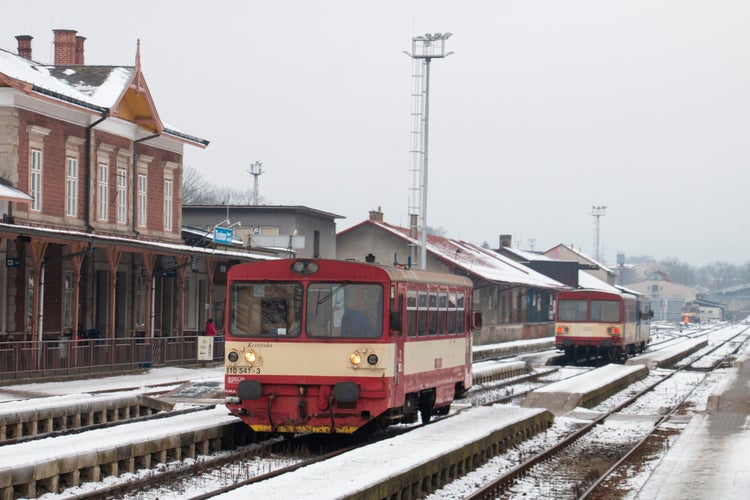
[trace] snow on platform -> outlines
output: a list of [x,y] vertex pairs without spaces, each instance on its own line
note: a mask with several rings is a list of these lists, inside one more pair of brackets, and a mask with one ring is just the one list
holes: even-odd
[[746,410],[750,404],[750,350],[746,349],[726,378],[715,387],[709,399],[707,414],[697,413],[660,461],[647,481],[637,493],[637,498],[650,498],[667,500],[693,498],[737,499],[750,498],[750,461],[746,458],[750,448],[750,413]]
[[708,412],[717,412],[721,411],[730,412],[736,412],[750,415],[750,373],[750,348],[735,361],[733,368],[728,373],[726,377],[716,386],[708,398],[707,405]]
[[528,394],[522,403],[522,407],[539,407],[548,409],[557,414],[568,412],[579,406],[592,407],[613,394],[620,391],[634,381],[644,378],[648,375],[648,368],[638,365],[632,366],[614,365],[610,364],[546,386],[535,390]]
[[251,498],[275,499],[302,498],[307,500],[343,498],[361,494],[369,489],[386,483],[405,472],[477,442],[501,429],[509,428],[530,419],[541,418],[551,422],[551,415],[543,410],[512,407],[479,407],[413,430],[405,434],[354,450],[325,461],[307,466],[290,473],[279,476],[215,497],[220,499]]
[[681,359],[702,348],[707,346],[707,339],[703,338],[685,340],[674,347],[639,355],[637,357],[628,359],[625,365],[642,365],[647,367],[651,370],[659,367],[664,368],[672,366]]
[[191,432],[231,424],[238,421],[237,417],[231,416],[225,406],[217,405],[215,409],[176,416],[168,419],[154,420],[147,423],[137,423],[125,424],[113,427],[89,431],[90,440],[82,441],[78,435],[68,435],[43,439],[0,447],[0,474],[5,469],[10,469],[61,459],[78,454],[85,454],[115,447],[121,447],[129,443],[139,443],[154,440],[180,432]]

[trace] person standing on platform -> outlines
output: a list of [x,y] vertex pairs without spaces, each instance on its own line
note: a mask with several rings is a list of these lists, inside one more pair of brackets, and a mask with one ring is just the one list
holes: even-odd
[[214,336],[218,333],[213,323],[213,318],[209,318],[206,323],[205,331],[205,335],[208,336]]

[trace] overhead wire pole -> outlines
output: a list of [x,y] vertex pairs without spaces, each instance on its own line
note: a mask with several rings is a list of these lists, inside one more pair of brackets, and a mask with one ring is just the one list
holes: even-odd
[[[419,265],[421,269],[426,269],[427,196],[428,162],[429,103],[430,63],[433,58],[444,58],[451,54],[445,52],[445,42],[453,33],[436,33],[412,38],[412,53],[404,52],[415,60],[414,77],[416,90],[413,95],[415,105],[412,113],[413,125],[413,141],[412,154],[415,160],[412,170],[412,184],[419,178],[419,187],[412,185],[412,196],[410,204],[410,224],[414,224],[414,216],[418,214],[419,224],[419,240],[420,252]],[[415,203],[418,196],[419,204]]]

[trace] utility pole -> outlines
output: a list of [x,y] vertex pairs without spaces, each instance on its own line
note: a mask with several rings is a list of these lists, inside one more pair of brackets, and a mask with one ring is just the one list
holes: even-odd
[[597,262],[600,262],[600,255],[599,251],[600,245],[600,217],[604,216],[607,206],[593,206],[591,214],[595,219],[594,224],[594,255]]
[[253,204],[254,205],[258,205],[259,195],[259,188],[258,177],[264,173],[261,162],[257,161],[250,164],[250,168],[248,171],[254,178]]
[[420,269],[426,269],[427,193],[428,169],[429,90],[430,70],[430,63],[433,58],[444,58],[451,54],[445,52],[445,42],[453,33],[437,33],[414,37],[412,41],[412,53],[404,52],[414,60],[413,82],[414,80],[412,119],[412,152],[413,164],[411,168],[412,180],[410,203],[410,223],[414,224],[419,218]]

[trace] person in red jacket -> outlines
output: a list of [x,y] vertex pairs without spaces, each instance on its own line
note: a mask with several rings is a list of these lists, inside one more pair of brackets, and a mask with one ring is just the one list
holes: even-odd
[[205,332],[206,336],[214,336],[218,333],[213,323],[213,318],[209,318],[206,323]]

